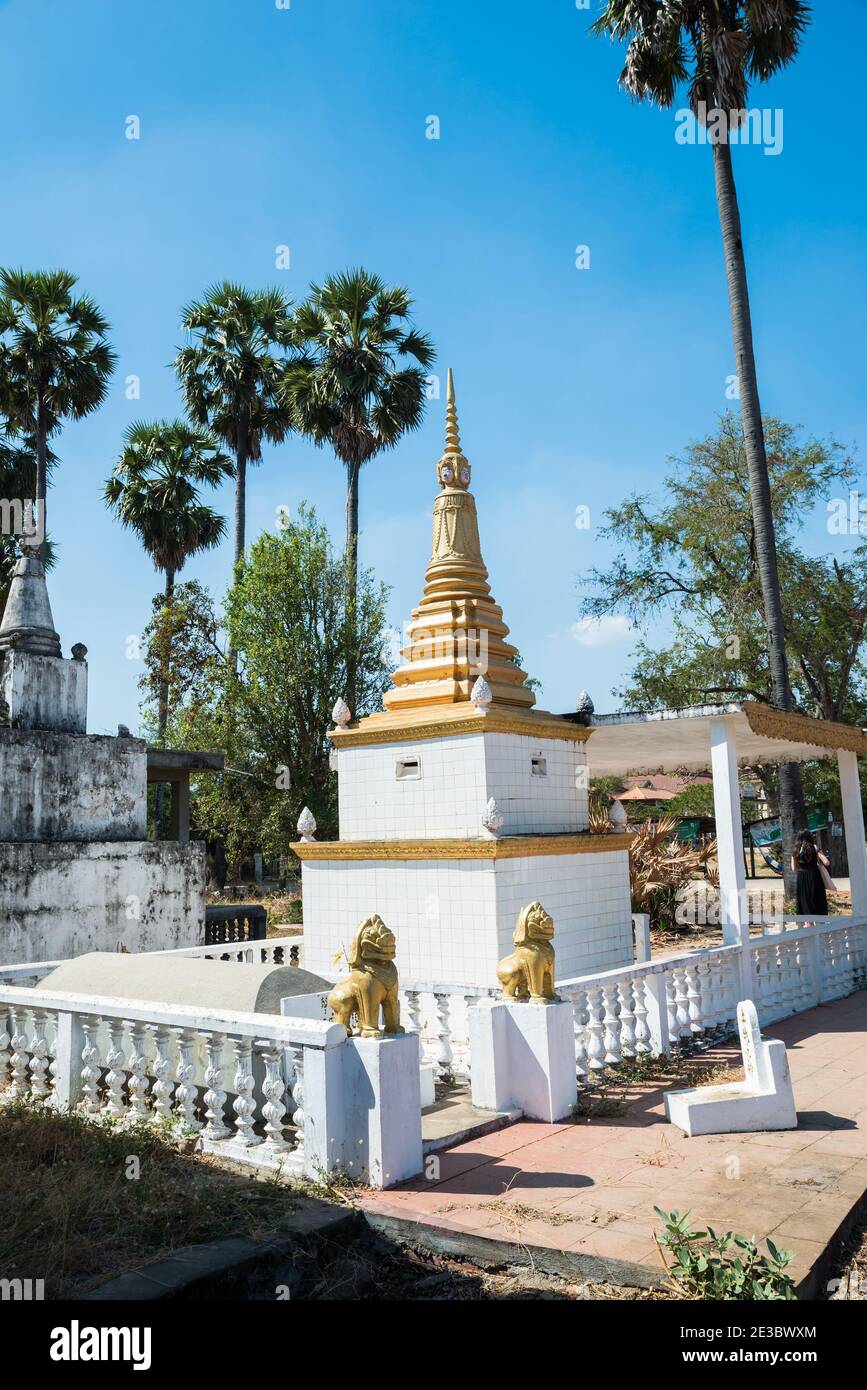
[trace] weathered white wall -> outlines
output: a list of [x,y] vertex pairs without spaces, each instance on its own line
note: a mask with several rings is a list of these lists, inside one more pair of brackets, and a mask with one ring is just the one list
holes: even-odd
[[201,842],[103,842],[91,843],[0,843],[0,963],[10,964],[66,958],[97,950],[115,950],[120,941],[131,951],[146,951],[202,944],[204,923],[205,847]]
[[0,693],[9,705],[11,727],[21,729],[47,729],[77,733],[85,733],[87,720],[87,666],[85,662],[12,650],[0,656]]
[[[506,734],[476,734],[421,741],[340,749],[337,757],[340,839],[477,838],[482,834],[481,823],[489,797],[495,798],[504,821],[501,834],[551,833],[585,830],[588,825],[588,796],[584,745],[572,740],[535,740],[529,736]],[[420,776],[398,778],[397,762],[409,758],[417,758]],[[544,759],[544,776],[533,772],[533,758]]]
[[146,800],[147,754],[144,740],[0,728],[0,841],[123,841],[146,838]]

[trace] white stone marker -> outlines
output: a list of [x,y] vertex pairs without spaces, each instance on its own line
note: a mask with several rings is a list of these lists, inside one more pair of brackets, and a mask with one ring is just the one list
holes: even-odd
[[691,1137],[696,1135],[780,1130],[797,1128],[797,1116],[785,1045],[781,1040],[762,1041],[754,1002],[747,1000],[738,1003],[737,1013],[745,1077],[741,1082],[669,1092],[665,1094],[667,1118]]
[[486,1000],[468,1009],[472,1080],[472,1100],[475,1107],[500,1111],[519,1109],[528,1118],[551,1123],[569,1116],[577,1101],[577,1086],[572,1003],[562,1000],[540,1003]]

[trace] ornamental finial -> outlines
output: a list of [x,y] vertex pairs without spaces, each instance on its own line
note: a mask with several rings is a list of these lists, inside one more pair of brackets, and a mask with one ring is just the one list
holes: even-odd
[[469,486],[471,475],[470,465],[462,452],[455,398],[453,374],[449,367],[447,377],[447,404],[446,415],[445,448],[438,466],[438,479],[442,487],[466,490]]

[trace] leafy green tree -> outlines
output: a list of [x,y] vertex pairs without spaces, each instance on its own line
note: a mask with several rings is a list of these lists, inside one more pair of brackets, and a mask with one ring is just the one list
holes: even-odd
[[[765,81],[796,59],[811,10],[802,0],[608,0],[591,31],[628,45],[619,83],[632,98],[670,108],[684,83],[688,84],[689,105],[697,118],[708,124],[713,154],[717,201],[723,241],[732,332],[753,515],[756,567],[761,587],[773,705],[787,711],[794,706],[787,655],[783,605],[774,532],[768,456],[760,406],[742,232],[729,142],[745,119],[751,80]],[[798,764],[781,766],[781,807],[785,843],[790,846],[805,814]]]
[[[183,747],[225,749],[227,771],[221,776],[203,776],[194,787],[192,814],[199,835],[224,839],[232,875],[259,849],[272,858],[286,853],[304,804],[313,809],[322,839],[337,836],[336,784],[330,765],[329,729],[334,698],[344,689],[348,661],[356,663],[359,714],[377,709],[389,681],[385,655],[387,591],[366,570],[360,574],[354,624],[346,595],[344,556],[334,554],[327,532],[312,510],[304,507],[279,533],[259,535],[226,598],[225,619],[217,619],[210,596],[196,584],[179,585],[171,641],[177,656],[171,672],[169,733]],[[162,624],[170,620],[164,611],[156,613],[146,634],[145,716],[152,719],[156,699]]]
[[191,341],[179,350],[174,364],[191,419],[210,430],[232,450],[235,460],[234,567],[244,559],[245,547],[246,499],[246,466],[261,462],[263,442],[281,443],[289,428],[289,414],[279,390],[292,337],[291,301],[277,288],[253,292],[238,284],[225,282],[210,287],[202,300],[192,302],[182,310],[182,324]]
[[[749,699],[773,703],[773,680],[762,617],[762,594],[747,454],[740,420],[729,412],[721,418],[717,432],[693,444],[672,460],[661,500],[637,494],[607,512],[602,534],[619,547],[612,564],[589,573],[582,610],[587,617],[623,613],[641,634],[650,620],[670,614],[674,634],[669,645],[655,649],[640,635],[628,681],[617,691],[628,708],[644,710]],[[808,514],[835,490],[846,493],[857,476],[853,461],[838,442],[802,438],[796,428],[768,416],[765,421],[789,660],[796,698],[803,709],[827,719],[864,723],[867,718],[867,682],[863,659],[867,620],[867,542],[863,541],[839,555],[807,556],[797,541]],[[763,775],[770,799],[777,804],[779,791],[775,770],[764,768]]]
[[[217,487],[231,472],[231,462],[210,432],[179,419],[151,422],[135,421],[126,431],[120,460],[104,488],[104,501],[112,508],[123,526],[133,530],[165,581],[163,605],[171,609],[177,576],[191,556],[218,545],[225,532],[225,519],[200,500],[200,487]],[[162,745],[166,731],[172,648],[165,643],[160,646],[157,739]]]
[[83,418],[102,404],[117,358],[106,338],[110,327],[91,297],[72,295],[78,278],[66,270],[31,272],[0,269],[0,406],[13,432],[31,437],[35,454],[35,495],[41,532],[40,559],[45,560],[46,493],[50,459],[49,439],[60,430],[65,420]]
[[[295,310],[296,337],[303,354],[285,373],[283,394],[291,412],[293,427],[320,447],[329,445],[346,470],[346,541],[347,581],[350,609],[355,600],[358,574],[359,483],[362,466],[384,450],[394,448],[406,432],[419,428],[424,415],[426,372],[436,358],[431,340],[411,324],[412,300],[404,287],[387,287],[380,277],[360,268],[326,278],[321,287],[313,284],[308,300]],[[359,700],[354,664],[349,661],[345,697],[354,713]]]

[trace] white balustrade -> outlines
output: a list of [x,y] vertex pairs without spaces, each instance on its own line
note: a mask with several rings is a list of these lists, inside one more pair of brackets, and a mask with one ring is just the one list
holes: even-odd
[[[295,1170],[305,1161],[307,1130],[304,1095],[308,1055],[337,1045],[346,1036],[338,1025],[263,1015],[229,1015],[225,1012],[57,993],[32,988],[56,963],[0,968],[0,1088],[5,1096],[59,1104],[57,1096],[72,1097],[87,1114],[104,1116],[117,1123],[150,1120],[179,1127],[210,1150]],[[573,1004],[576,1073],[581,1085],[627,1061],[671,1050],[709,1046],[732,1032],[741,983],[741,945],[736,944],[639,961],[625,967],[557,982],[558,993]],[[789,916],[773,919],[748,945],[759,1020],[765,1024],[848,994],[867,984],[867,919],[828,917],[807,920]],[[440,1078],[469,1075],[467,1011],[482,998],[500,995],[498,988],[437,981],[409,981],[401,984],[405,1021],[435,1060]],[[289,952],[287,943],[255,942],[161,953],[204,956],[238,964],[273,959],[273,951]],[[57,1074],[68,1066],[70,1019],[74,1021],[76,1075]],[[317,1062],[315,1085],[318,1106],[325,1072]],[[253,1051],[261,1058],[262,1070],[253,1065]]]
[[[120,1123],[151,1122],[171,1125],[181,1133],[195,1135],[206,1150],[300,1172],[306,1156],[304,1078],[306,1053],[335,1048],[347,1039],[341,1025],[310,1020],[163,1005],[43,991],[0,984],[0,1089],[5,1097],[50,1102],[62,1078],[65,1095],[79,1097],[83,1113]],[[75,1017],[79,1046],[68,1057],[59,1046],[60,1020]],[[314,1097],[323,1145],[333,1144],[324,1113],[324,1091]],[[311,1156],[311,1172],[329,1168],[328,1148]],[[253,1050],[262,1058],[264,1076],[257,1079]],[[58,1077],[61,1064],[73,1068],[74,1076]]]

